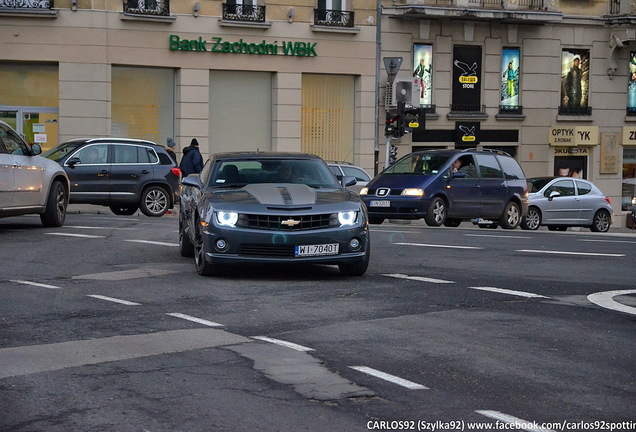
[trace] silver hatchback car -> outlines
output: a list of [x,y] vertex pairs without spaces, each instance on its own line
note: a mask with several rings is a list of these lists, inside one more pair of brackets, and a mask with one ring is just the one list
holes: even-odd
[[549,230],[558,231],[565,231],[569,227],[580,226],[589,228],[594,232],[607,232],[613,222],[613,212],[609,198],[604,195],[597,186],[586,180],[567,177],[536,177],[528,179],[529,201],[528,212],[520,224],[522,229],[535,230],[542,226],[547,226]]
[[28,214],[39,214],[43,225],[49,227],[58,227],[64,225],[69,195],[69,179],[60,165],[51,160],[38,156],[42,150],[39,144],[28,145],[7,123],[0,121],[0,217],[7,217]]

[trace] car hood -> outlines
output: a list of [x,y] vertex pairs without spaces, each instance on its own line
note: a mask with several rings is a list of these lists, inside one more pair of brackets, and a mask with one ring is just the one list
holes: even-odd
[[303,206],[327,204],[335,204],[350,201],[352,196],[350,192],[339,189],[316,189],[303,184],[286,184],[249,184],[243,187],[234,189],[213,189],[208,192],[208,198],[216,204],[224,203],[242,206],[251,206],[255,205],[270,206]]

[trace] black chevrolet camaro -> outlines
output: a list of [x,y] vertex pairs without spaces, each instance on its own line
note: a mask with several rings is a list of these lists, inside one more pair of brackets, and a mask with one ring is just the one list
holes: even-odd
[[355,184],[355,177],[343,177],[339,182],[322,159],[314,155],[301,153],[254,152],[219,153],[209,158],[200,174],[193,174],[183,179],[180,195],[179,242],[181,256],[195,257],[195,266],[199,274],[208,276],[217,275],[224,266],[245,263],[308,263],[338,265],[342,274],[354,276],[364,275],[369,264],[370,246],[366,208],[357,194],[349,191],[344,187]]

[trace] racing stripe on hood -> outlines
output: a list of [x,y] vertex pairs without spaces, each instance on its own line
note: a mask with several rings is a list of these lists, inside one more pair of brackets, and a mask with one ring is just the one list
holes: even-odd
[[311,205],[316,204],[316,193],[314,189],[302,184],[249,184],[242,188],[263,205]]

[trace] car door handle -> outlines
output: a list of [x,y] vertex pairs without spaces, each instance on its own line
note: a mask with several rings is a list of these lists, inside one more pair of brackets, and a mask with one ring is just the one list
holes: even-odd
[[149,171],[147,170],[142,170],[141,173],[144,174],[149,174]]

